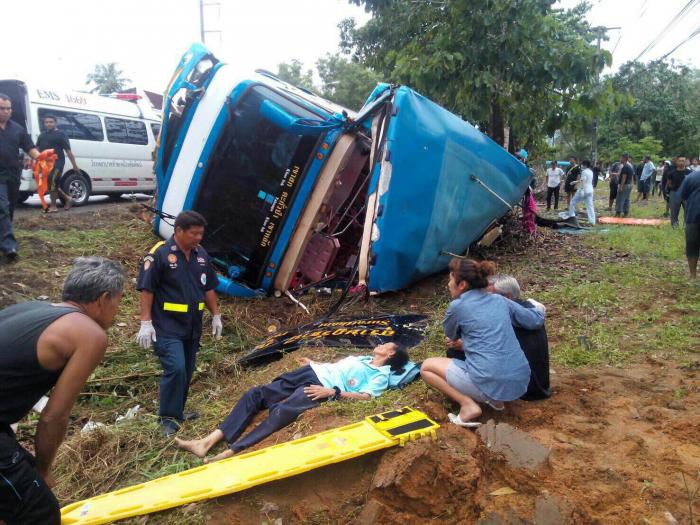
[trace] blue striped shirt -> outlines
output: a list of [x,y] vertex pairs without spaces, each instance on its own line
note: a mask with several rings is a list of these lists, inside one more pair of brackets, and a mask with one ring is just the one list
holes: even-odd
[[499,401],[509,401],[520,398],[527,390],[530,377],[530,367],[513,331],[513,325],[527,329],[536,329],[544,325],[544,314],[537,309],[524,307],[498,294],[493,294],[481,289],[474,289],[466,292],[450,303],[443,324],[446,336],[454,340],[462,338],[466,359],[463,365],[475,385],[489,398]]

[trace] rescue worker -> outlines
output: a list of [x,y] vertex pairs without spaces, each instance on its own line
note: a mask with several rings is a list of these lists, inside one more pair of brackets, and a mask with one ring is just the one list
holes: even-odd
[[71,149],[69,140],[65,133],[64,133],[57,128],[57,120],[55,116],[51,115],[47,115],[43,118],[44,130],[39,136],[37,140],[37,148],[42,152],[48,149],[53,149],[57,157],[53,169],[48,178],[48,187],[51,203],[48,213],[54,213],[58,211],[56,205],[58,193],[60,193],[63,201],[65,210],[69,210],[72,203],[71,197],[61,188],[60,183],[64,168],[65,162],[65,156],[67,155],[72,165],[75,172],[81,173],[74,155]]
[[218,310],[215,288],[218,280],[207,252],[200,245],[207,221],[196,211],[183,211],[175,219],[174,234],[169,240],[157,243],[143,259],[137,285],[140,295],[140,312],[141,326],[136,340],[145,350],[152,345],[163,369],[159,394],[160,404],[159,415],[163,434],[169,437],[177,432],[182,421],[197,418],[197,413],[185,413],[184,409],[200,343],[203,310],[205,306],[212,313],[212,336],[221,339],[222,323]]
[[[53,484],[51,472],[54,459],[68,427],[71,410],[86,381],[103,358],[108,342],[106,330],[113,324],[126,277],[119,263],[98,257],[84,257],[76,260],[64,283],[61,303],[30,301],[9,306],[0,312],[0,523],[10,525],[59,525],[61,520],[59,504],[50,488]],[[51,395],[36,424],[33,456],[19,444],[10,425],[24,418],[32,408],[50,389]]]

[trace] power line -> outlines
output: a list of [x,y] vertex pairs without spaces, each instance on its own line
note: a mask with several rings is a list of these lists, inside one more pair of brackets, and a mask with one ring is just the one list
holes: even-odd
[[669,29],[671,29],[680,19],[691,11],[695,7],[700,4],[700,0],[689,0],[687,4],[683,7],[659,33],[642,51],[634,60],[637,61],[644,55],[653,49],[660,41]]
[[680,19],[697,5],[698,5],[698,0],[690,0],[669,22],[635,59],[635,61],[640,59],[644,55],[653,49],[661,40],[666,34],[668,30],[674,26]]
[[613,56],[622,38],[622,32],[620,32],[620,34],[611,52],[611,53]]
[[686,43],[695,37],[699,34],[700,34],[700,28],[698,28],[685,39],[678,44],[670,51],[664,55],[662,56],[660,60],[664,60],[665,59],[672,54],[679,48]]

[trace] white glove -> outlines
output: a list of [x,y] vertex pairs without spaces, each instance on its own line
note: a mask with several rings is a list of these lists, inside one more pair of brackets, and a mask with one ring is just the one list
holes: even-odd
[[212,335],[216,340],[220,340],[222,338],[222,334],[223,326],[220,313],[212,317]]
[[147,349],[151,347],[152,343],[156,341],[156,332],[153,326],[152,321],[148,320],[149,321],[141,321],[140,329],[136,339],[138,343],[142,348]]
[[541,303],[531,298],[527,300],[532,304],[533,304],[536,309],[540,311],[543,315],[546,315],[546,307]]

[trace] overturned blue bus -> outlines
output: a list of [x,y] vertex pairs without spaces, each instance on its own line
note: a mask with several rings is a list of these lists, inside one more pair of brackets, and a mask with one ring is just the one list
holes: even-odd
[[296,88],[261,70],[243,78],[197,43],[182,57],[167,91],[156,166],[158,184],[155,232],[165,239],[174,233],[171,222],[163,218],[193,208],[209,221],[203,244],[224,274],[218,291],[238,296],[277,295],[330,281],[365,285],[371,293],[397,290],[447,267],[451,253],[461,253],[522,197],[531,176],[526,166],[466,122],[407,87],[379,84],[357,115],[307,91]]

